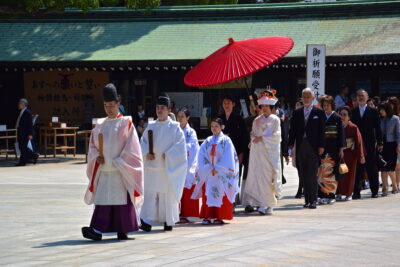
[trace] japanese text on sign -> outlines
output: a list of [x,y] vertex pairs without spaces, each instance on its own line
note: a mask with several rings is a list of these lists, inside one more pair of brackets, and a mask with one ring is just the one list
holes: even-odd
[[318,96],[325,94],[325,67],[326,45],[307,45],[307,87],[312,89],[314,92],[316,97],[315,101],[317,102]]
[[62,122],[78,125],[85,122],[90,122],[93,117],[98,117],[104,114],[102,99],[102,89],[109,79],[107,72],[99,72],[87,71],[83,72],[75,71],[43,71],[41,72],[28,72],[24,74],[24,83],[25,95],[28,99],[32,108],[32,112],[39,115],[39,121],[44,123],[49,122],[52,116],[59,117]]

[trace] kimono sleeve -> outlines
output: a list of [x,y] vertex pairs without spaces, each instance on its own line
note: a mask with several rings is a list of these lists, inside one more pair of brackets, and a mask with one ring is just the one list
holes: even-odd
[[98,169],[100,165],[96,160],[99,155],[99,153],[96,140],[98,136],[99,129],[97,128],[96,128],[92,130],[91,135],[89,141],[88,162],[86,172],[86,174],[89,180],[89,183],[84,197],[84,201],[88,204],[92,204],[93,202],[95,189],[97,186],[98,178],[99,172],[98,174]]
[[96,129],[93,129],[90,136],[89,141],[88,154],[87,159],[88,163],[87,165],[87,169],[86,173],[88,178],[90,179],[92,178],[96,163],[96,160],[99,155],[99,152],[97,146],[97,142],[95,142],[95,138],[97,138],[98,134],[95,133],[98,132],[94,130]]
[[195,131],[193,129],[191,133],[191,134],[187,141],[187,145],[188,159],[188,172],[194,173],[197,165],[198,154],[200,147],[198,143],[197,135]]
[[[122,150],[121,154],[117,157],[113,159],[113,164],[120,172],[122,176],[125,185],[130,195],[132,200],[138,197],[140,201],[135,201],[134,204],[139,205],[142,203],[142,196],[144,195],[144,191],[143,186],[144,182],[142,153],[137,133],[131,121],[129,121],[129,128],[127,137],[126,142]],[[117,143],[120,140],[116,140]]]
[[148,155],[149,150],[148,139],[148,133],[149,127],[147,127],[143,133],[143,134],[140,140],[141,149],[143,157],[145,157],[147,153]]
[[191,197],[193,199],[199,199],[201,196],[202,192],[202,188],[207,179],[211,174],[211,169],[212,171],[213,167],[210,160],[208,156],[208,149],[210,145],[209,139],[206,139],[201,145],[198,154],[198,158],[197,156],[198,163],[196,177],[198,180],[196,184],[196,186]]
[[215,168],[218,172],[218,176],[223,182],[225,190],[225,193],[229,201],[232,203],[234,202],[236,195],[239,191],[239,167],[237,154],[233,144],[229,137],[225,137],[224,152],[222,156],[215,165]]
[[[278,117],[274,117],[273,124],[272,122],[271,128],[272,128],[270,132],[271,134],[268,136],[263,136],[263,142],[267,149],[271,149],[276,148],[276,145],[281,143],[281,129],[280,120]],[[277,151],[278,154],[280,154],[280,151]]]
[[170,186],[175,197],[178,202],[180,201],[182,195],[187,169],[187,155],[185,139],[183,132],[177,123],[174,130],[174,136],[173,134],[174,141],[170,148],[165,151],[165,170],[167,174]]
[[238,159],[236,151],[234,146],[233,143],[230,138],[226,136],[225,139],[225,146],[223,155],[215,164],[214,168],[220,173],[237,172],[239,171],[238,164]]

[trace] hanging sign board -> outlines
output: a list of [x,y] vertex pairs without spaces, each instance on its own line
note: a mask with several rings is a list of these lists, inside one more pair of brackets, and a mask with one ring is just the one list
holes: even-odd
[[203,107],[203,92],[169,92],[166,94],[168,94],[170,98],[175,104],[175,109],[178,110],[182,108],[186,108],[190,111],[191,117],[201,117],[201,115]]
[[50,71],[28,72],[24,73],[24,94],[28,100],[31,106],[33,114],[39,114],[38,120],[43,123],[52,122],[64,122],[70,124],[78,125],[84,122],[92,123],[92,118],[105,117],[102,94],[103,87],[109,82],[109,74],[106,72],[84,71],[62,71]]
[[307,87],[312,89],[315,94],[315,99],[314,104],[317,102],[318,96],[325,94],[325,69],[326,45],[313,45],[309,44],[311,45],[307,45]]

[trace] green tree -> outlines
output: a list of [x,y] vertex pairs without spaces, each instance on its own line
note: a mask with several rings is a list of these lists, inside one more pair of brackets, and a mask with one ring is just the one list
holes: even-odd
[[238,2],[238,0],[161,0],[161,5],[165,6],[192,5],[213,5],[232,4],[237,4]]
[[91,9],[98,8],[100,5],[105,6],[116,6],[120,5],[132,9],[152,9],[158,7],[160,4],[161,0],[115,0],[117,1],[111,0],[0,0],[0,13],[11,14],[11,15],[28,14],[35,15],[53,13],[60,13],[64,12],[65,8],[76,8],[80,9],[85,12],[89,11]]

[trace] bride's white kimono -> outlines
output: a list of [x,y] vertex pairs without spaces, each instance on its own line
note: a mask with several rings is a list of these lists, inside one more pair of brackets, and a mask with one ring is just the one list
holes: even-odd
[[[244,205],[271,207],[275,206],[277,202],[276,196],[280,196],[282,183],[281,180],[281,175],[282,169],[280,155],[281,152],[280,148],[281,136],[280,119],[275,115],[272,114],[267,117],[263,115],[258,116],[254,121],[252,126],[250,152],[248,176],[247,175],[246,186],[244,191],[243,202]],[[253,141],[257,137],[263,137],[261,142],[255,143]]]
[[[197,199],[201,197],[203,184],[205,184],[205,193],[207,197],[207,201],[206,203],[208,207],[221,207],[223,202],[223,198],[225,194],[230,203],[234,203],[236,194],[239,192],[238,180],[239,182],[239,171],[238,158],[233,144],[230,138],[221,132],[217,137],[213,136],[209,136],[202,144],[198,156],[198,166],[197,177],[198,181],[192,196],[192,198]],[[211,171],[214,167],[218,174],[212,177]]]
[[[141,140],[141,144],[144,162],[144,186],[145,190],[144,199],[144,203],[141,212],[141,218],[147,222],[166,222],[168,226],[172,226],[179,221],[179,205],[181,198],[185,181],[187,169],[187,154],[184,135],[180,127],[179,123],[175,122],[169,118],[165,121],[161,121],[157,120],[149,124],[142,136]],[[147,160],[146,156],[149,152],[148,133],[149,129],[153,131],[153,143],[155,160]]]

